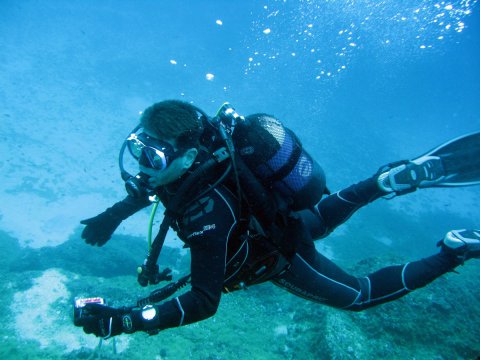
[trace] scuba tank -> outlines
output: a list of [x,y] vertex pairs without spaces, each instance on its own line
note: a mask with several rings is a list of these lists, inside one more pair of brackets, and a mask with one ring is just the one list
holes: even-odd
[[278,119],[266,114],[253,114],[237,122],[232,137],[237,152],[248,167],[266,188],[277,194],[287,202],[289,208],[294,211],[311,208],[320,201],[326,189],[325,175],[321,167],[307,152],[302,146],[301,142],[292,131],[284,126]]

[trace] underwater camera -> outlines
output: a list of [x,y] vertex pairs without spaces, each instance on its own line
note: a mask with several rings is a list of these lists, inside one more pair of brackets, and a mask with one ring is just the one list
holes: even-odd
[[97,297],[93,297],[91,298],[75,298],[74,303],[74,315],[73,313],[74,321],[74,325],[77,326],[83,326],[83,320],[87,317],[89,316],[89,312],[84,309],[86,304],[96,304],[105,305],[106,303],[104,299],[105,298]]

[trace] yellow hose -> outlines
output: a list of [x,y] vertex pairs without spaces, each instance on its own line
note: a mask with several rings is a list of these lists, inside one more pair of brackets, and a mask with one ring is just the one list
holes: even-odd
[[148,230],[148,252],[150,253],[152,245],[152,233],[153,223],[157,209],[159,204],[159,200],[157,196],[154,196],[153,199],[154,204],[150,215]]

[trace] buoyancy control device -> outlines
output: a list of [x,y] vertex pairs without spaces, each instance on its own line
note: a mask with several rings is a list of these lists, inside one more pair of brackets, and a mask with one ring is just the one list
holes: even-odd
[[[244,117],[239,115],[229,103],[224,103],[213,118],[208,116],[202,111],[195,107],[202,117],[205,127],[202,143],[213,152],[223,146],[220,152],[222,156],[214,156],[209,165],[204,164],[191,174],[182,188],[188,191],[187,183],[193,184],[204,177],[206,170],[215,168],[215,163],[222,163],[229,157],[231,164],[224,173],[225,178],[229,168],[232,171],[239,194],[239,199],[244,198],[249,203],[251,209],[257,208],[253,215],[259,217],[262,225],[271,223],[278,207],[269,203],[270,199],[281,198],[290,212],[311,208],[320,201],[323,194],[328,193],[324,172],[318,163],[310,156],[294,133],[273,116],[265,114],[255,114]],[[139,270],[139,281],[144,287],[149,283],[159,283],[151,279],[158,275],[157,260],[168,229],[180,211],[178,205],[167,207],[160,231],[155,238],[144,263]],[[185,202],[177,198],[175,204],[183,204],[180,208],[185,208]]]

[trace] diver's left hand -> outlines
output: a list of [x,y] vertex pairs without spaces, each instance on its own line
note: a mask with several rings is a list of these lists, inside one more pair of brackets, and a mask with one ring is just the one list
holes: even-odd
[[118,309],[98,304],[93,303],[89,304],[86,304],[82,310],[83,312],[81,322],[79,326],[83,327],[84,332],[88,334],[94,334],[98,337],[101,337],[105,339],[118,335],[124,332],[130,333],[134,332],[133,324],[130,311],[124,308]]
[[121,223],[122,222],[122,218],[118,216],[112,208],[111,208],[98,215],[94,217],[80,221],[81,224],[86,226],[83,230],[81,236],[87,244],[93,245],[102,246],[109,240],[114,232]]

